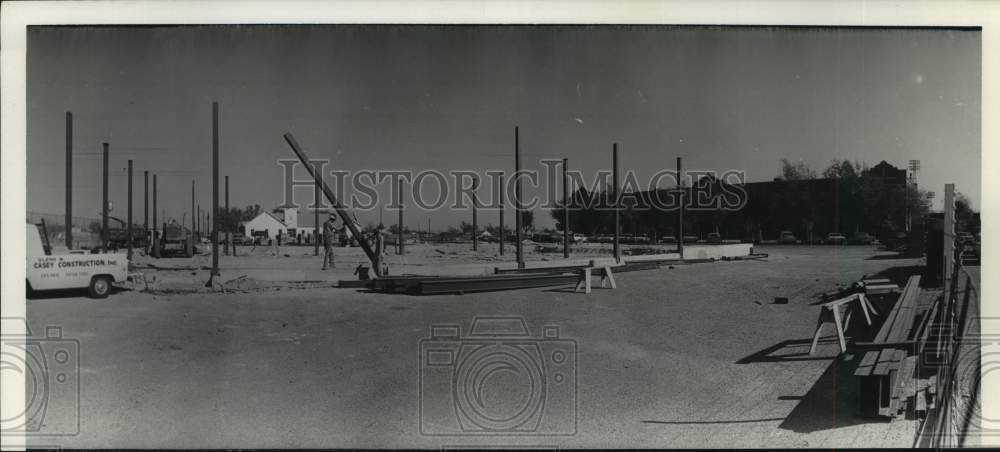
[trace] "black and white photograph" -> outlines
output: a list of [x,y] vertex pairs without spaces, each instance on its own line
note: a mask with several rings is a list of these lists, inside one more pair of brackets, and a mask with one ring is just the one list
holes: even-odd
[[982,273],[988,206],[984,137],[984,26],[963,22],[932,24],[729,23],[675,23],[654,17],[629,23],[482,20],[477,23],[415,21],[207,22],[30,23],[21,28],[23,84],[4,87],[22,92],[23,129],[11,129],[24,153],[14,159],[4,137],[4,230],[4,272],[2,381],[7,398],[2,419],[4,445],[43,449],[342,448],[357,449],[888,448],[984,446],[1000,440],[1000,423],[984,413],[983,377],[1000,363],[1000,319],[984,311]]

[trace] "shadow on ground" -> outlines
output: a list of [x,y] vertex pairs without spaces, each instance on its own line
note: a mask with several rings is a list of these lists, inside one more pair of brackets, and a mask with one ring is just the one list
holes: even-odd
[[[841,357],[833,360],[825,371],[779,426],[779,428],[800,433],[807,433],[881,421],[861,417],[857,415],[859,391],[857,382],[853,375],[856,365],[856,357],[847,361]],[[779,399],[787,400],[795,394],[779,396]]]
[[[53,299],[89,297],[88,290],[84,288],[85,289],[68,289],[46,290],[35,290],[26,293],[26,299],[35,300]],[[112,287],[110,295],[114,295],[122,292],[131,291],[128,289],[117,287]]]

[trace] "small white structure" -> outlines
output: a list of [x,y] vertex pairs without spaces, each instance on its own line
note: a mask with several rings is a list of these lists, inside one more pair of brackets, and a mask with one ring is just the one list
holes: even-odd
[[279,234],[283,235],[287,234],[287,227],[284,222],[269,212],[263,212],[254,218],[248,221],[240,223],[245,235],[249,236],[262,235],[266,238],[272,239],[277,237]]
[[[315,226],[309,226],[299,227],[298,223],[297,208],[288,208],[276,214],[268,212],[263,212],[251,220],[240,223],[243,233],[249,236],[262,236],[267,240],[275,240],[280,232],[284,244],[296,243],[303,244],[312,243],[315,236]],[[325,221],[325,217],[321,218]]]

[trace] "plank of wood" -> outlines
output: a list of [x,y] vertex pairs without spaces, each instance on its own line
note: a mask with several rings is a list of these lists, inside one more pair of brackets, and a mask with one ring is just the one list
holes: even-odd
[[873,350],[865,353],[858,365],[858,367],[855,371],[855,376],[867,376],[871,375],[880,353],[878,350]]
[[879,284],[869,285],[865,284],[865,293],[869,295],[876,295],[889,293],[899,289],[899,286],[895,284]]
[[888,375],[892,368],[895,361],[896,351],[895,349],[882,349],[872,374],[875,375]]

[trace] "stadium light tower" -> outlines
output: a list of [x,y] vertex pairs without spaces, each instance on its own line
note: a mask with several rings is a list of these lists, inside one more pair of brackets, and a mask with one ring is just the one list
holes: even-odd
[[909,176],[904,185],[904,191],[905,229],[906,233],[911,231],[911,224],[912,222],[909,205],[909,184],[913,183],[915,190],[917,185],[916,180],[916,175],[920,168],[920,160],[912,159],[908,161]]

